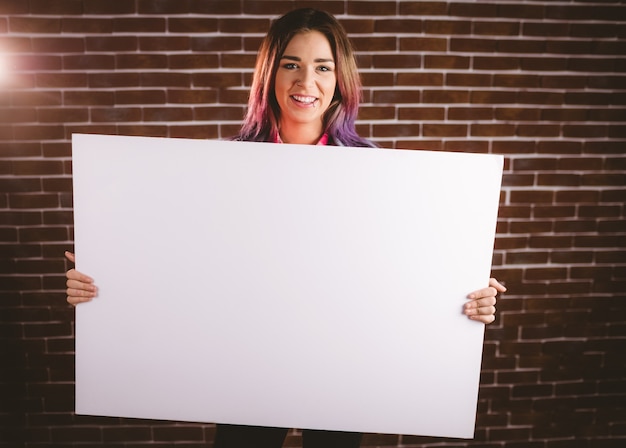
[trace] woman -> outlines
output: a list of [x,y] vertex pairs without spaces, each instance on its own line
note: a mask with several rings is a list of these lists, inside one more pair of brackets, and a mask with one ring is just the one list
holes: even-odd
[[[373,143],[359,136],[355,129],[361,86],[351,45],[343,28],[332,16],[324,12],[308,8],[291,11],[273,23],[259,50],[246,116],[240,131],[234,140],[361,147],[375,147]],[[214,448],[281,447],[288,430],[284,428],[271,428],[225,425],[218,425]],[[465,314],[471,319],[487,324],[494,321],[496,294],[506,289],[492,278],[488,287],[471,293],[465,306]],[[322,431],[303,431],[303,448],[359,447],[361,435],[357,433]],[[91,300],[98,292],[91,278],[71,268],[67,273],[67,300],[72,305]],[[66,257],[73,262],[75,256],[67,251]]]

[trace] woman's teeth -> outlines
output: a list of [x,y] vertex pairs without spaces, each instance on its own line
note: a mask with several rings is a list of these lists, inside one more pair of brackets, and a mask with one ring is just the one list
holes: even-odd
[[313,103],[316,99],[315,97],[293,95],[292,98],[297,101],[302,103],[309,104]]

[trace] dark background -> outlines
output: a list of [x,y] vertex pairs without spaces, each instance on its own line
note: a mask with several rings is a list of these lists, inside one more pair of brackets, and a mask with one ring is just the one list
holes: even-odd
[[[385,147],[505,154],[506,164],[492,273],[507,284],[509,291],[499,302],[498,320],[486,330],[476,433],[474,441],[367,434],[363,446],[396,447],[622,447],[626,442],[626,227],[624,205],[626,198],[626,5],[619,1],[327,1],[323,2],[147,0],[1,0],[0,5],[0,50],[10,71],[0,85],[0,419],[0,445],[8,447],[202,447],[212,445],[213,425],[74,416],[74,311],[65,303],[63,250],[72,248],[71,133],[76,132],[172,137],[223,138],[235,133],[243,115],[256,50],[272,19],[294,7],[313,4],[338,15],[356,45],[365,88],[358,130]],[[285,444],[298,447],[300,434],[292,430]]]

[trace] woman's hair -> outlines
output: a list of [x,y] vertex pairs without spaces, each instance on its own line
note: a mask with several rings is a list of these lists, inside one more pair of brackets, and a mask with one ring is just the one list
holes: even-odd
[[280,110],[275,94],[275,80],[280,60],[288,44],[296,34],[309,31],[320,31],[329,41],[336,64],[337,83],[332,101],[323,117],[323,131],[327,133],[332,144],[346,146],[373,146],[372,143],[358,135],[355,128],[361,93],[361,84],[351,44],[341,24],[331,15],[323,11],[309,8],[292,10],[273,22],[259,49],[248,102],[248,109],[239,134],[234,138],[238,140],[255,141],[273,141],[277,139]]

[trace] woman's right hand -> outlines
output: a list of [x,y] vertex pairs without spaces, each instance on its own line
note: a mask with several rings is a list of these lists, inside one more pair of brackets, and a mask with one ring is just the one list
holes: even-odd
[[[66,274],[67,298],[67,302],[74,306],[80,303],[92,300],[97,294],[97,288],[93,283],[93,279],[86,275],[74,269],[70,269]],[[67,250],[64,254],[68,260],[75,263],[75,255]]]

